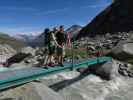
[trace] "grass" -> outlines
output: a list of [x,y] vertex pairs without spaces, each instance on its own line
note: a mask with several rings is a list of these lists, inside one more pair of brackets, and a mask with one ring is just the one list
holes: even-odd
[[[82,58],[86,58],[94,56],[96,56],[97,49],[95,52],[88,51],[88,53],[86,49],[87,48],[76,48],[78,49],[73,49],[73,53],[75,58],[77,57],[75,56],[80,56]],[[66,57],[72,57],[72,50],[71,49],[67,49],[65,50],[66,54]],[[110,50],[104,49],[102,49],[102,55],[104,56],[110,52]]]
[[[75,58],[77,55],[81,57],[82,58],[83,58],[87,57],[87,53],[85,49],[73,49],[73,54]],[[66,57],[72,57],[72,50],[71,49],[67,49],[65,50],[66,54]]]

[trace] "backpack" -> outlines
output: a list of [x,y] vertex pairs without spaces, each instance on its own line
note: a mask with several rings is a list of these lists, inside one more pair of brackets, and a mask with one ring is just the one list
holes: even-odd
[[52,39],[52,35],[50,33],[46,33],[45,36],[45,45],[48,45]]

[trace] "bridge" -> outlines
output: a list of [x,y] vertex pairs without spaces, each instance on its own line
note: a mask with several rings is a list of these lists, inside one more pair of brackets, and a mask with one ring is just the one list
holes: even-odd
[[75,70],[81,68],[89,68],[87,67],[92,66],[98,64],[104,63],[112,60],[112,58],[110,57],[99,57],[97,58],[91,59],[82,61],[82,62],[71,64],[66,63],[65,62],[64,67],[57,66],[48,68],[49,69],[41,68],[34,68],[36,67],[29,68],[25,68],[21,69],[9,70],[11,69],[4,71],[0,72],[0,90],[8,89],[9,88],[20,85],[30,82],[31,82],[39,78],[58,73],[65,71],[70,71]]

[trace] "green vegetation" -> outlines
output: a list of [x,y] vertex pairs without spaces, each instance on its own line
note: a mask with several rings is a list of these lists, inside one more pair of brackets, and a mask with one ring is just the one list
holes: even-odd
[[127,61],[130,63],[133,64],[133,59],[131,59]]
[[[82,58],[86,58],[87,56],[87,51],[84,49],[73,49],[74,58],[77,58],[75,57],[80,56]],[[72,57],[72,50],[70,49],[66,49],[66,53],[65,51],[66,55],[66,57]]]
[[[73,50],[74,58],[76,58],[80,56],[82,58],[86,58],[94,56],[96,56],[96,52],[98,52],[98,50],[94,51],[87,51],[86,48],[76,48],[74,49]],[[72,49],[66,49],[66,57],[72,57]],[[110,52],[112,50],[102,49],[100,50],[102,55],[104,56]]]
[[11,46],[15,49],[17,50],[23,47],[24,47],[25,44],[21,41],[17,40],[14,38],[9,36],[9,35],[2,33],[0,33],[0,44],[7,44]]

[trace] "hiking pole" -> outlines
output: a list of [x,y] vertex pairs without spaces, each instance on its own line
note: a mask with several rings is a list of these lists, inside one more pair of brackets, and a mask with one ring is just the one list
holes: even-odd
[[72,51],[72,69],[70,70],[74,70],[74,37],[72,40],[71,53]]

